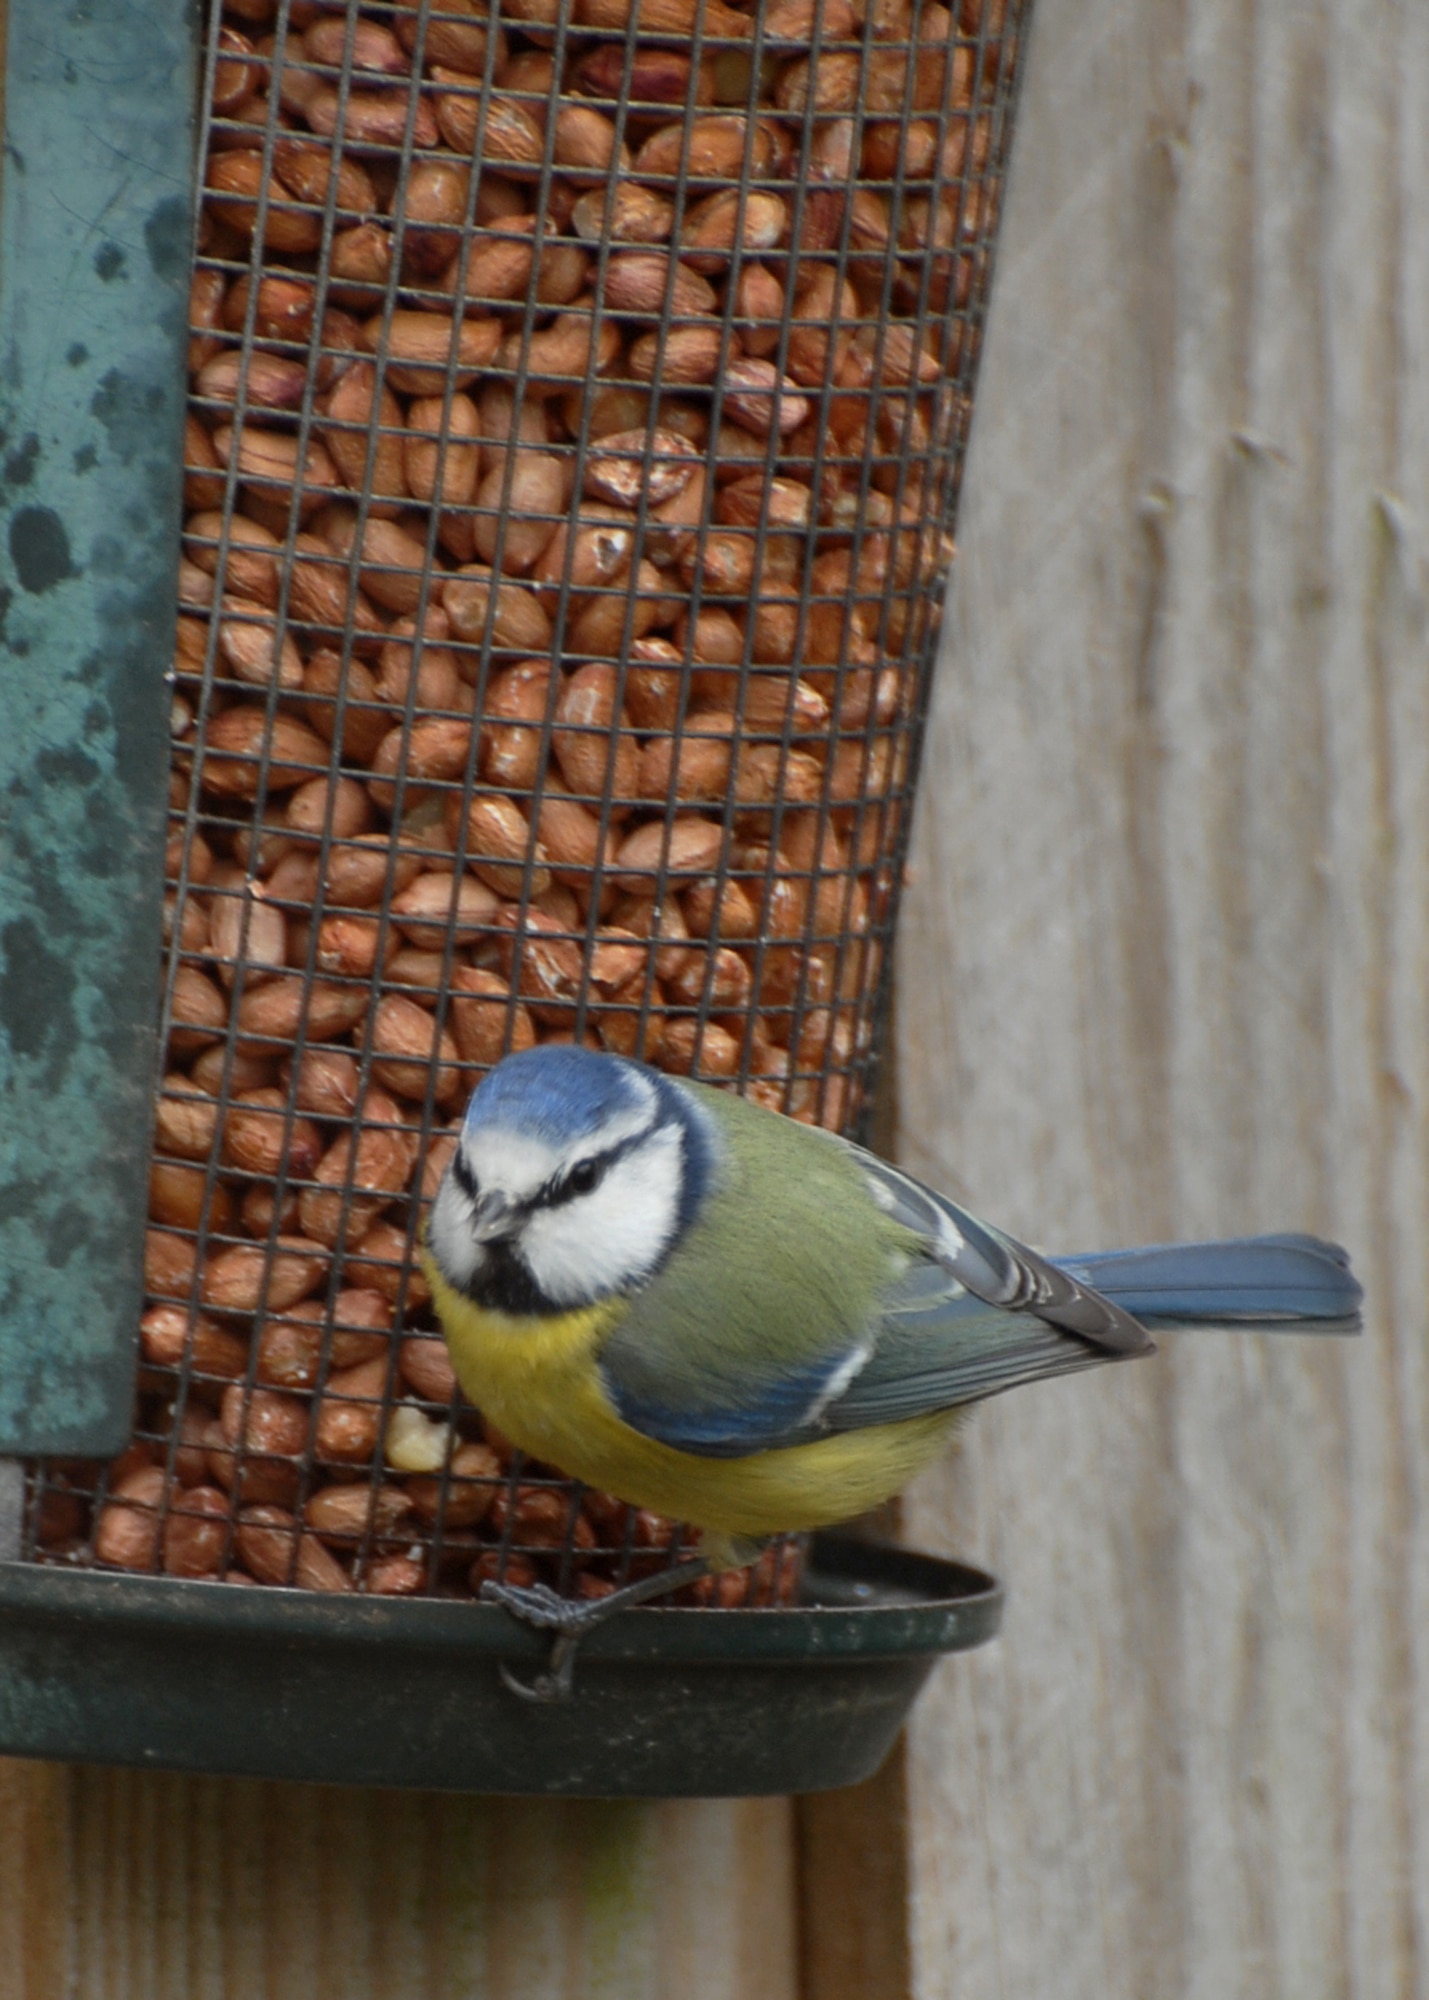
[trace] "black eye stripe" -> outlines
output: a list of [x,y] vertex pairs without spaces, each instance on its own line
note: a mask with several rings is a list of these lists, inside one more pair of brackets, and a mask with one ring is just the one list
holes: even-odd
[[[522,1199],[522,1205],[527,1211],[556,1208],[593,1191],[609,1170],[628,1154],[670,1129],[670,1122],[666,1121],[633,1133],[603,1153],[588,1156],[561,1175],[554,1177],[533,1195]],[[480,1195],[479,1182],[464,1152],[459,1149],[454,1155],[449,1170],[454,1181],[469,1201],[474,1203]]]
[[[634,1133],[606,1152],[588,1157],[560,1177],[551,1181],[537,1196],[535,1206],[556,1207],[593,1190],[608,1171],[629,1153],[645,1145],[668,1127],[664,1125],[656,1125]],[[593,1178],[582,1178],[589,1173]]]
[[573,1199],[590,1192],[597,1186],[605,1171],[623,1149],[618,1149],[608,1154],[580,1162],[561,1178],[548,1184],[539,1197],[539,1205],[549,1207],[559,1206]]

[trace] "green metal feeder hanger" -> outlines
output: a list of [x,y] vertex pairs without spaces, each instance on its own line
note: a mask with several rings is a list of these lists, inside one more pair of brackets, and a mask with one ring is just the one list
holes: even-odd
[[[528,1679],[549,1643],[485,1604],[249,1588],[23,1561],[24,1460],[109,1458],[124,1448],[132,1425],[159,989],[163,863],[193,208],[199,25],[191,0],[55,11],[49,0],[10,0],[0,281],[0,651],[0,1103],[0,1751],[10,1754],[353,1783],[576,1795],[774,1794],[850,1783],[878,1767],[935,1658],[992,1637],[1002,1602],[992,1579],[960,1565],[826,1537],[814,1543],[799,1605],[771,1610],[650,1609],[627,1612],[586,1642],[571,1702],[534,1711],[500,1685],[500,1664]],[[332,1720],[357,1709],[372,1722],[358,1747]]]

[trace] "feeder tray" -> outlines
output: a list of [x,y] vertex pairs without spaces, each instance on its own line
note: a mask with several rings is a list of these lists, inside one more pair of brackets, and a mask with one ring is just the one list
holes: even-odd
[[[495,1670],[532,1677],[550,1644],[474,1598],[483,1574],[601,1592],[683,1548],[665,1525],[509,1457],[441,1373],[414,1250],[462,1096],[521,1035],[592,1040],[858,1137],[877,1069],[913,792],[1029,7],[1018,0],[829,7],[829,36],[776,9],[694,0],[693,36],[621,28],[574,0],[551,33],[512,17],[497,34],[425,0],[199,11],[170,0],[113,18],[10,0],[1,289],[0,784],[11,809],[0,930],[0,1747],[13,1753],[350,1782],[576,1794],[781,1792],[849,1782],[876,1767],[935,1656],[991,1637],[1001,1602],[990,1578],[927,1558],[820,1538],[797,1594],[782,1555],[742,1608],[635,1610],[583,1641],[571,1704],[528,1709]],[[410,1437],[446,1436],[435,1462],[393,1448],[399,1415]],[[357,1710],[383,1725],[337,1744],[330,1717]]]
[[[879,1767],[937,1657],[983,1643],[997,1632],[1002,1596],[994,1580],[972,1568],[870,1544],[824,1536],[816,1540],[800,1606],[776,1611],[637,1610],[583,1641],[571,1701],[545,1707],[520,1702],[499,1679],[499,1664],[528,1679],[543,1666],[550,1645],[491,1606],[329,1598],[303,1591],[260,1592],[207,1584],[0,1564],[0,1753],[273,1778],[475,1792],[589,1796],[782,1795],[856,1783]],[[356,1744],[349,1718],[365,1720]]]

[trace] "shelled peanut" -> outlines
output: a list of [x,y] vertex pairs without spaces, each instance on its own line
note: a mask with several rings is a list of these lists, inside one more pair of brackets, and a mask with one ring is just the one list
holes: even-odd
[[[473,1590],[497,1563],[593,1592],[612,1587],[615,1549],[653,1561],[672,1530],[598,1495],[579,1502],[510,1456],[457,1396],[412,1250],[470,1088],[505,1051],[572,1036],[734,1087],[797,1117],[845,1129],[857,1113],[896,891],[915,718],[935,628],[989,236],[997,203],[993,115],[1015,44],[999,0],[784,0],[740,9],[717,0],[441,0],[440,6],[289,4],[280,45],[273,0],[234,0],[216,16],[205,194],[193,287],[185,525],[174,701],[167,1070],[157,1103],[139,1428],[101,1488],[83,1468],[50,1468],[36,1502],[41,1544],[59,1558],[335,1590]],[[715,1598],[793,1585],[775,1559],[764,1579],[721,1580]]]

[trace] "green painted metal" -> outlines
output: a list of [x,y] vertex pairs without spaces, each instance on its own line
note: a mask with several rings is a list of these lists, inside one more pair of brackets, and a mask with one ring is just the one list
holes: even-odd
[[168,716],[180,518],[186,304],[190,264],[197,22],[188,0],[95,0],[85,6],[9,0],[0,268],[0,1453],[109,1454],[122,1446],[130,1426],[159,978]]
[[937,1658],[988,1641],[998,1630],[1003,1594],[991,1577],[962,1565],[838,1537],[815,1538],[804,1604],[791,1609],[717,1612],[665,1608],[627,1611],[582,1642],[570,1702],[535,1706],[510,1693],[497,1673],[502,1662],[527,1681],[545,1663],[551,1641],[482,1604],[343,1596],[0,1562],[0,1753],[338,1783],[567,1796],[774,1795],[854,1783],[879,1767]]

